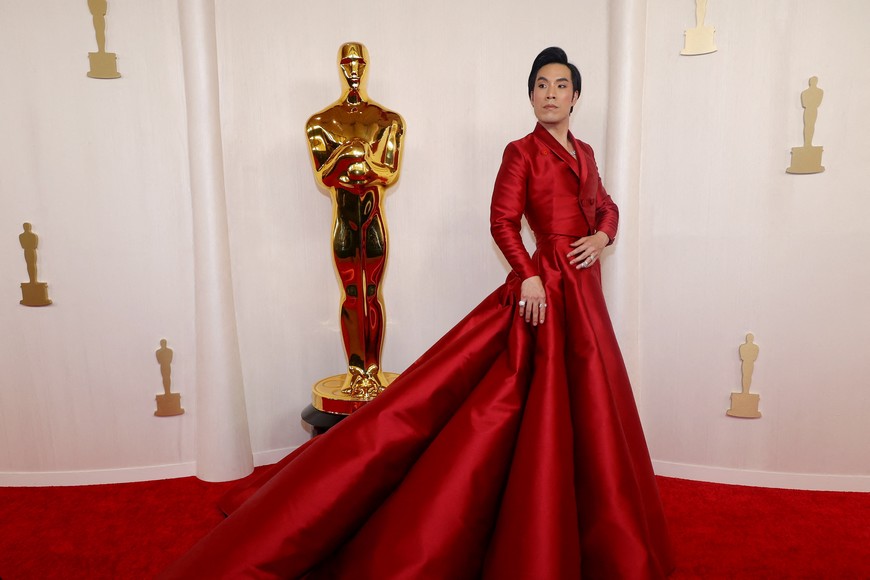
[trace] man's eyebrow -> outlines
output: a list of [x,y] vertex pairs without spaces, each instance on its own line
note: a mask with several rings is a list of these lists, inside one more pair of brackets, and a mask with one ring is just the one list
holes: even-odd
[[[540,81],[541,80],[547,81],[550,80],[543,76],[540,76],[536,79]],[[554,80],[559,81],[564,81],[568,82],[566,81],[570,80],[564,77],[561,77]]]

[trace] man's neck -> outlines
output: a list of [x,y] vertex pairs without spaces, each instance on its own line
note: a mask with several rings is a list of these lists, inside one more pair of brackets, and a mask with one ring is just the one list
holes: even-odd
[[555,124],[541,123],[541,124],[558,142],[564,146],[568,146],[570,145],[568,141],[569,123],[567,119]]

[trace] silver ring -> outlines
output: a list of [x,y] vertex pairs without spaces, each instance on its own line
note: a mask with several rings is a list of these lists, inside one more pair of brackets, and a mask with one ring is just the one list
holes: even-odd
[[546,308],[547,306],[547,304],[546,303],[542,303],[538,306],[541,308]]
[[518,303],[518,304],[520,307],[524,307],[526,303],[525,300],[520,300]]

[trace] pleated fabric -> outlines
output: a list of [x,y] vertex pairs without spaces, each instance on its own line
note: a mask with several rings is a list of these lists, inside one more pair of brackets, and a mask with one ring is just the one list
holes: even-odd
[[601,292],[599,264],[577,271],[566,262],[571,237],[554,235],[539,238],[533,265],[543,274],[549,307],[547,323],[531,328],[517,313],[520,279],[515,273],[427,352],[374,401],[297,450],[261,479],[231,492],[222,504],[231,515],[161,577],[171,578],[433,579],[487,579],[662,578],[673,568],[666,524],[633,395]]

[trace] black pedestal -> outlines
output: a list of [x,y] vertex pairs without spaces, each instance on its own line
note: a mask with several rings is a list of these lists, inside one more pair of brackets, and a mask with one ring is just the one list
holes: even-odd
[[324,433],[347,416],[319,411],[313,405],[309,405],[301,412],[302,420],[312,427],[312,434],[316,436]]

